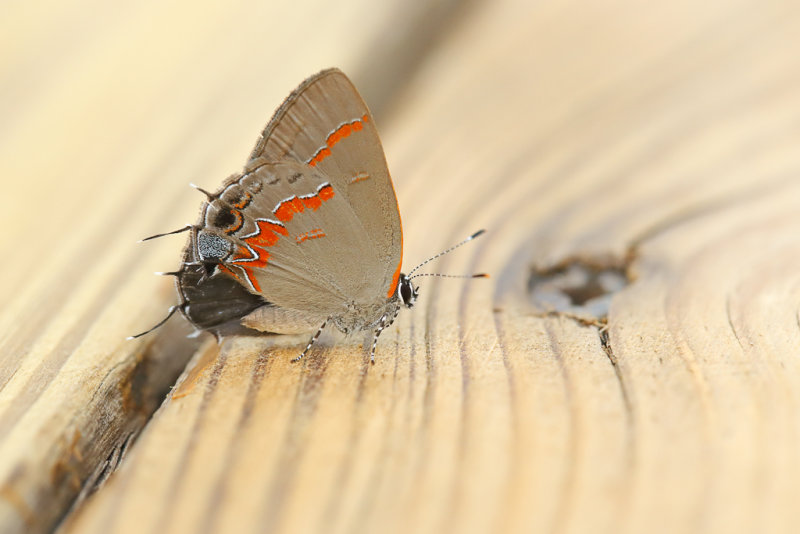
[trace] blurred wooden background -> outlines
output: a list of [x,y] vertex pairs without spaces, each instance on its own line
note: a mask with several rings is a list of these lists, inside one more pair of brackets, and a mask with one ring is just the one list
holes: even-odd
[[[800,524],[800,145],[800,5],[790,1],[666,2],[607,1],[385,2],[102,2],[94,0],[12,2],[0,6],[0,238],[6,258],[0,280],[0,532],[20,532],[516,532],[797,532]],[[438,272],[490,272],[491,280],[422,280],[419,305],[382,335],[375,367],[367,365],[357,342],[323,345],[300,364],[288,363],[305,339],[272,346],[258,339],[189,339],[182,318],[136,342],[124,339],[156,322],[175,298],[170,282],[150,273],[177,267],[183,236],[137,245],[136,239],[193,221],[202,198],[187,182],[212,189],[240,167],[272,111],[299,81],[326,66],[339,66],[352,77],[376,115],[405,223],[406,263],[412,265],[483,226],[487,236],[437,263]],[[602,287],[594,277],[606,271],[625,287]]]

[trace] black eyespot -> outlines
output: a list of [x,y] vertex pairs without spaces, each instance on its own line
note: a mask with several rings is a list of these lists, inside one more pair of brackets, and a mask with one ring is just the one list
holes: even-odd
[[215,214],[214,218],[213,225],[218,228],[226,228],[232,225],[237,221],[236,217],[233,212],[227,209],[221,209]]

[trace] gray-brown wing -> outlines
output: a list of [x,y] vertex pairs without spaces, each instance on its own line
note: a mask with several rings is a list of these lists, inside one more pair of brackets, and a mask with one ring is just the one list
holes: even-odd
[[347,200],[367,235],[359,237],[368,241],[380,259],[383,271],[378,275],[387,282],[378,292],[384,296],[393,294],[397,284],[402,258],[402,231],[396,198],[373,117],[351,81],[339,69],[330,69],[321,72],[303,82],[285,101],[265,129],[251,154],[251,159],[263,158],[272,161],[291,159],[319,169],[330,181],[340,196]]
[[251,162],[243,176],[226,187],[217,198],[206,206],[202,221],[204,228],[198,245],[201,257],[222,259],[219,269],[274,305],[285,308],[318,313],[322,317],[343,315],[352,306],[365,309],[377,306],[386,300],[385,289],[392,281],[393,272],[385,267],[385,258],[372,244],[369,233],[338,185],[318,169],[295,161],[271,162],[259,159]]

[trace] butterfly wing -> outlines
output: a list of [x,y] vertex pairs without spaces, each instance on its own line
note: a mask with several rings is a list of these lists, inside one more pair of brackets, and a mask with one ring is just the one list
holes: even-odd
[[[179,284],[188,303],[189,319],[200,326],[246,314],[260,302],[239,294],[243,290],[262,299],[264,306],[295,310],[312,322],[355,312],[368,318],[383,308],[396,289],[402,256],[402,233],[396,199],[382,149],[371,114],[347,76],[333,68],[305,80],[282,104],[258,141],[244,172],[228,179],[201,211],[200,231],[196,235]],[[206,308],[217,297],[224,303],[226,291],[236,296],[219,318]],[[281,332],[277,325],[258,325],[260,317],[246,325],[262,330]],[[197,266],[212,270],[212,276],[194,276]]]
[[323,172],[341,196],[347,200],[366,233],[364,237],[378,256],[383,267],[373,275],[383,282],[378,292],[383,297],[391,296],[396,289],[402,258],[402,228],[395,194],[374,120],[365,103],[347,76],[337,69],[328,69],[308,78],[285,100],[265,129],[252,152],[251,159],[258,158],[274,161],[289,159],[304,163]]
[[379,294],[392,274],[375,275],[386,270],[382,258],[371,244],[368,233],[342,191],[324,173],[305,164],[290,160],[271,162],[259,159],[253,161],[242,177],[223,191],[218,198],[207,205],[203,222],[204,229],[198,239],[201,256],[221,258],[220,269],[255,294],[262,296],[275,306],[302,311],[312,311],[323,318],[345,314],[349,305],[366,310],[374,303],[385,302],[386,298]]

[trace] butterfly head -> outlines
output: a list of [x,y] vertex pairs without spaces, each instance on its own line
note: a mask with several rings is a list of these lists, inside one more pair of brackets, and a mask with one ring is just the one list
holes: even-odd
[[399,279],[397,291],[397,296],[407,308],[412,308],[418,296],[418,289],[414,286],[409,277],[401,273]]

